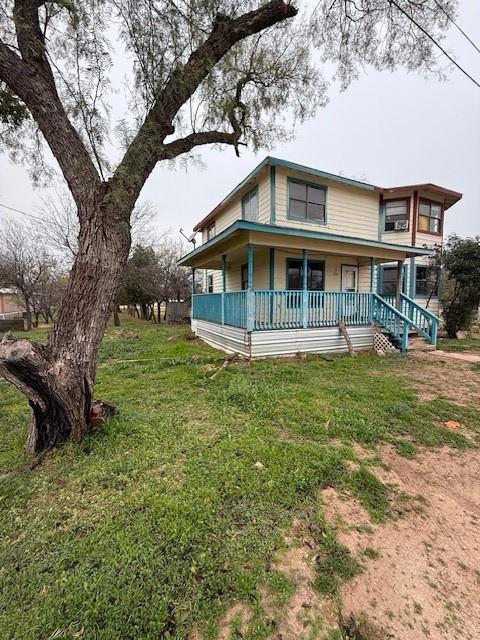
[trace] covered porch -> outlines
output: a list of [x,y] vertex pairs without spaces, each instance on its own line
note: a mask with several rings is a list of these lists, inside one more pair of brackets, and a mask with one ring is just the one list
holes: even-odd
[[[403,350],[407,350],[409,333],[417,319],[424,336],[431,342],[436,341],[436,318],[402,295],[400,282],[404,261],[410,257],[424,254],[427,250],[392,245],[386,243],[317,232],[308,232],[238,221],[232,227],[183,258],[180,262],[193,268],[216,270],[215,290],[192,295],[192,328],[204,339],[226,350],[243,350],[229,343],[230,338],[247,344],[246,351],[254,356],[252,345],[265,339],[270,343],[267,355],[300,351],[343,350],[345,341],[339,334],[339,325],[345,324],[359,348],[371,348],[373,343],[373,325],[377,324],[385,328]],[[376,294],[376,264],[397,263],[398,282],[396,300],[388,302]],[[274,346],[284,344],[283,350]]]

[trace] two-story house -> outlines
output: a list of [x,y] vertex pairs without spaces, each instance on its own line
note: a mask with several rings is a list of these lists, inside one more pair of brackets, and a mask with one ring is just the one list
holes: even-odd
[[438,284],[434,268],[429,266],[434,245],[442,241],[444,212],[461,198],[462,194],[431,184],[383,188],[268,156],[212,211],[195,226],[194,230],[202,233],[202,244],[179,261],[182,265],[205,271],[204,293],[193,295],[192,327],[199,337],[220,348],[249,356],[284,355],[300,352],[342,351],[348,348],[340,326],[345,325],[355,349],[372,348],[374,335],[380,326],[402,350],[407,350],[409,335],[415,332],[435,345],[438,322]]

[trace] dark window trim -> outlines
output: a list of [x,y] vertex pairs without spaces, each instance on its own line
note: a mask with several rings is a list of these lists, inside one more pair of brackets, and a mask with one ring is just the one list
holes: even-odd
[[[240,270],[240,289],[243,290],[247,290],[248,288],[248,264],[246,263],[241,265]],[[244,272],[245,274],[245,281],[244,278]],[[245,286],[243,286],[244,284],[245,282]]]
[[[412,225],[411,218],[411,197],[406,195],[405,197],[393,198],[383,200],[384,211],[383,218],[383,233],[405,233],[409,232]],[[387,203],[392,202],[398,202],[401,201],[405,201],[407,205],[407,220],[408,224],[407,229],[400,231],[401,230],[396,231],[395,229],[391,230],[386,230],[386,226],[387,222],[386,218],[387,216],[387,211],[386,207]]]
[[256,220],[248,220],[254,222],[258,222],[259,216],[259,189],[257,184],[255,187],[248,192],[243,196],[241,201],[242,219],[245,220],[245,204],[247,200],[253,196],[254,193],[257,197],[257,203]]
[[[417,233],[432,235],[440,238],[443,234],[444,215],[445,209],[445,204],[441,202],[426,198],[420,197],[418,200],[417,225]],[[440,221],[440,230],[437,232],[421,230],[419,227],[421,214],[420,211],[420,207],[422,203],[427,203],[431,206],[432,204],[440,206],[441,210]],[[429,216],[429,220],[432,218]]]
[[[303,265],[303,258],[286,258],[285,289],[291,291],[302,290],[302,286],[300,289],[288,289],[288,269],[292,263],[297,264]],[[325,260],[317,259],[307,259],[307,270],[308,268],[308,264],[313,263],[317,264],[322,265],[323,277],[323,287],[322,291],[325,291]],[[317,289],[312,291],[318,291]]]
[[[396,295],[396,293],[384,293],[384,276],[385,270],[397,270],[399,267],[392,265],[380,265],[380,276],[378,284],[378,290],[380,295]],[[407,290],[406,265],[403,265],[402,272],[402,283],[401,292],[406,294]]]
[[[300,179],[289,177],[287,177],[287,219],[323,226],[327,225],[327,205],[328,187],[324,185]],[[290,214],[290,183],[295,183],[304,185],[323,190],[325,192],[324,219],[323,221],[319,221],[307,218],[304,218]]]
[[440,270],[440,267],[437,265],[433,265],[415,264],[415,277],[414,281],[415,285],[415,290],[414,288],[415,293],[414,298],[422,298],[426,299],[427,298],[436,299],[439,297],[440,279],[437,280],[437,289],[436,293],[418,294],[417,289],[417,276],[419,268],[436,269]]

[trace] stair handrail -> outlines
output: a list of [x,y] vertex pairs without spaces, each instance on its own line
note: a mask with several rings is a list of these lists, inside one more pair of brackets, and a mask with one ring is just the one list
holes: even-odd
[[412,326],[429,340],[432,344],[436,344],[437,340],[438,325],[440,321],[439,317],[434,314],[430,311],[405,294],[401,293],[401,298],[405,303],[414,308],[422,315],[426,318],[430,319],[431,323],[431,332],[430,334],[414,323],[412,318]]
[[379,318],[377,318],[375,312],[373,312],[373,319],[381,324],[394,335],[397,339],[401,340],[401,347],[402,351],[408,351],[408,331],[410,326],[414,326],[412,322],[409,318],[379,295],[375,293],[371,293],[375,302],[385,307],[392,313],[398,317],[403,323],[403,334],[396,334],[387,326],[381,322]]

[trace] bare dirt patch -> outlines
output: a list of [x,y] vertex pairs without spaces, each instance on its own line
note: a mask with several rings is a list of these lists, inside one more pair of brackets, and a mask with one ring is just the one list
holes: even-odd
[[421,401],[429,401],[441,397],[460,405],[467,406],[473,405],[480,406],[480,375],[473,370],[470,362],[460,360],[444,359],[437,356],[435,352],[414,352],[408,356],[406,369],[401,370],[409,384],[417,391]]
[[286,603],[279,604],[267,589],[262,589],[262,607],[267,617],[275,621],[278,632],[272,636],[270,640],[296,640],[302,638],[312,638],[323,637],[331,630],[337,628],[338,614],[336,607],[331,601],[318,595],[314,589],[313,584],[316,576],[315,549],[315,544],[303,522],[296,520],[286,538],[286,548],[277,554],[274,563],[275,569],[283,573],[290,581],[293,593]]
[[390,468],[374,470],[380,479],[394,487],[398,495],[424,496],[424,509],[412,509],[403,517],[382,525],[372,525],[364,509],[356,502],[330,489],[323,493],[327,517],[338,529],[340,540],[364,563],[365,571],[342,587],[342,617],[358,619],[363,616],[384,630],[384,637],[402,640],[417,640],[423,637],[433,640],[475,639],[480,637],[480,473],[480,455],[478,451],[454,452],[446,448],[433,452],[425,452],[413,460],[402,459],[390,446],[382,449],[382,458]]

